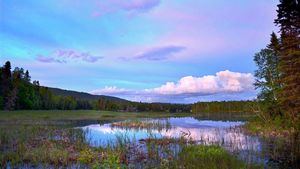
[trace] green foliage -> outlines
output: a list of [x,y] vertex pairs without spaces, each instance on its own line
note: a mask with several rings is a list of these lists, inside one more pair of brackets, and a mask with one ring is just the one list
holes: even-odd
[[54,95],[49,88],[40,86],[38,81],[34,81],[31,84],[31,78],[28,70],[24,71],[24,69],[16,67],[12,72],[11,67],[9,60],[4,66],[0,68],[0,109],[9,110],[20,110],[45,109],[60,109],[64,110],[85,109],[91,109],[93,104],[91,100],[77,99],[72,96]]
[[113,169],[118,169],[125,168],[125,165],[122,165],[119,158],[120,156],[118,152],[114,151],[108,151],[107,153],[106,151],[106,156],[102,162],[101,164],[101,168],[106,169],[106,168]]
[[28,70],[24,71],[24,69],[16,67],[12,72],[10,62],[7,62],[0,70],[0,109],[9,110],[30,110],[34,109],[53,110],[53,109],[66,110],[92,109],[99,110],[117,111],[136,112],[170,112],[175,113],[186,112],[190,112],[190,105],[178,104],[152,103],[131,102],[126,100],[107,96],[100,96],[79,92],[63,90],[54,88],[42,87],[37,80],[31,83],[31,78]]
[[276,25],[280,27],[281,42],[280,47],[279,68],[281,76],[282,89],[280,90],[279,97],[279,103],[281,108],[285,113],[288,118],[294,123],[294,126],[300,130],[299,124],[300,122],[300,79],[299,81],[300,73],[300,18],[300,14],[299,10],[300,6],[300,2],[297,0],[280,0],[280,4],[278,5],[277,16],[275,20]]
[[78,160],[80,163],[89,164],[93,163],[93,162],[97,157],[97,156],[91,149],[87,148],[83,150],[82,150],[79,155]]
[[242,161],[231,155],[229,153],[219,146],[211,145],[213,146],[195,145],[191,145],[183,148],[181,152],[179,154],[179,159],[178,161],[180,166],[184,167],[182,168],[195,169],[201,168],[204,169],[236,169],[247,168],[245,164]]
[[279,41],[275,33],[271,33],[271,42],[267,47],[266,49],[262,49],[260,52],[255,54],[254,59],[255,62],[258,68],[255,72],[255,74],[256,80],[254,84],[258,90],[259,88],[260,90],[260,94],[259,92],[258,98],[260,101],[262,108],[263,112],[267,112],[269,117],[273,118],[276,116],[281,115],[281,112],[279,108],[278,101],[278,94],[281,87],[280,80],[280,73],[278,68],[279,66]]
[[0,95],[0,110],[2,110],[4,105],[4,102],[3,97],[4,96]]
[[272,33],[270,43],[266,48],[262,50],[254,56],[254,60],[258,68],[255,73],[256,80],[255,85],[260,91],[258,98],[261,105],[261,116],[263,116],[264,123],[268,123],[275,126],[280,123],[285,127],[289,126],[293,130],[300,131],[300,79],[299,81],[300,73],[300,17],[300,3],[296,0],[280,0],[277,12],[277,17],[275,20],[276,25],[280,27],[280,36],[278,39],[275,33]]
[[96,103],[95,108],[101,110],[115,111],[134,112],[166,112],[173,113],[190,112],[191,108],[191,105],[183,104],[178,104],[158,103],[146,103],[138,102],[122,101],[118,101],[102,98],[100,98]]
[[219,102],[215,101],[216,102],[202,102],[194,103],[192,106],[192,112],[195,113],[236,113],[253,112],[257,111],[256,106],[257,103],[253,101],[223,101]]

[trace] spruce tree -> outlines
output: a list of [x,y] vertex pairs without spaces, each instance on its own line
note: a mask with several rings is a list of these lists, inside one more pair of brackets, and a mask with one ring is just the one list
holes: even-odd
[[300,107],[300,45],[300,10],[299,0],[280,0],[280,4],[278,6],[278,13],[277,18],[275,22],[280,28],[281,40],[281,44],[279,62],[279,66],[281,82],[282,88],[280,92],[279,99],[280,104],[284,112],[288,114],[293,121],[299,119]]
[[12,96],[14,96],[14,94],[12,90],[12,80],[11,69],[11,65],[9,61],[7,61],[3,67],[2,70],[2,87],[3,99],[4,109],[11,109],[12,107],[11,95]]

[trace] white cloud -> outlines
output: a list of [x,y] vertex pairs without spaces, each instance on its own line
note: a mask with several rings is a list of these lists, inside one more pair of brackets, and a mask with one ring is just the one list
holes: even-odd
[[211,75],[200,77],[187,76],[182,78],[176,83],[172,82],[168,82],[160,87],[148,90],[154,92],[158,94],[170,95],[187,94],[196,94],[203,95],[220,93],[241,92],[253,89],[252,88],[253,80],[253,76],[249,73],[244,73],[232,72],[228,70],[218,72],[216,75]]
[[249,73],[232,72],[228,70],[218,72],[214,75],[210,75],[199,77],[187,76],[182,78],[177,82],[169,82],[159,87],[150,89],[140,90],[135,90],[121,89],[114,86],[112,87],[105,87],[105,88],[93,91],[90,93],[97,94],[108,95],[115,96],[127,99],[136,101],[155,102],[194,102],[198,100],[204,100],[200,98],[204,98],[207,100],[218,100],[222,99],[227,100],[232,100],[254,98],[255,93],[253,85],[254,79],[253,75]]

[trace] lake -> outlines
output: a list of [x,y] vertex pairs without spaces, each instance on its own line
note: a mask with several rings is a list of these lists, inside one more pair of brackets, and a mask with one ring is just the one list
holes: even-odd
[[260,138],[257,136],[250,135],[244,132],[241,126],[246,123],[243,121],[231,121],[209,120],[204,120],[200,118],[190,117],[170,117],[172,118],[152,119],[128,120],[116,122],[109,122],[102,124],[92,124],[80,127],[86,134],[86,139],[92,147],[112,145],[121,137],[125,137],[130,142],[138,145],[146,139],[151,138],[159,139],[160,138],[178,138],[183,137],[192,140],[198,144],[209,145],[215,144],[223,147],[233,154],[237,155],[241,159],[249,163],[263,164],[265,166],[272,168],[292,168],[294,164],[289,163],[290,154],[285,152],[288,150],[289,146],[283,146],[282,142]]

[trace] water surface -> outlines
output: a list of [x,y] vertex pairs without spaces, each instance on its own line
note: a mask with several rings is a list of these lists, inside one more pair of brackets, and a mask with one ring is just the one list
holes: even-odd
[[[200,144],[208,145],[215,144],[220,145],[232,153],[237,155],[242,159],[250,163],[261,163],[271,168],[280,168],[284,165],[284,168],[293,168],[289,163],[284,163],[290,158],[288,154],[280,155],[284,153],[280,149],[283,147],[278,147],[277,143],[271,141],[267,141],[259,137],[247,134],[240,127],[246,123],[242,121],[232,121],[210,120],[203,120],[192,117],[182,117],[178,118],[172,117],[171,118],[157,119],[140,119],[141,122],[145,122],[146,124],[151,123],[156,124],[149,127],[119,126],[112,122],[111,123],[97,124],[92,124],[81,127],[86,133],[86,140],[93,146],[104,146],[114,144],[117,138],[121,136],[125,137],[132,141],[137,143],[141,140],[151,137],[152,138],[178,138],[183,136],[193,140]],[[278,155],[283,161],[274,160],[274,156]],[[132,121],[122,121],[126,124],[130,124]],[[274,154],[274,149],[279,151]],[[288,149],[288,145],[284,147]]]

